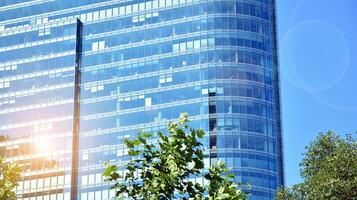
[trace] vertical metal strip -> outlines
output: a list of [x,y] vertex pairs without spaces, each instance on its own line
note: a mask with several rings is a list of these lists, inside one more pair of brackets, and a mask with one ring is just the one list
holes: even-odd
[[274,78],[275,102],[275,114],[276,120],[277,142],[277,149],[278,167],[277,165],[278,171],[279,181],[278,186],[280,187],[284,187],[285,185],[284,158],[284,154],[282,127],[281,104],[281,98],[280,93],[281,95],[280,82],[280,76],[279,57],[278,52],[279,52],[277,35],[278,33],[277,20],[276,11],[277,13],[276,5],[276,1],[272,0],[271,12],[272,14],[273,34],[272,32],[273,46],[273,56],[274,74]]
[[71,177],[71,200],[76,200],[77,198],[78,173],[79,141],[79,134],[80,112],[80,102],[79,104],[80,96],[80,78],[81,80],[80,71],[81,59],[82,45],[81,41],[82,33],[82,26],[83,26],[79,19],[77,19],[76,38],[76,48],[75,67],[75,71],[74,94],[74,110],[73,115],[72,148],[72,154]]

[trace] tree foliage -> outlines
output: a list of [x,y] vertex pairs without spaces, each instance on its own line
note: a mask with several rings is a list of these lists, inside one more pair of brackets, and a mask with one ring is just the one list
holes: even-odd
[[315,141],[306,147],[306,151],[300,164],[301,168],[300,172],[303,179],[302,183],[293,186],[287,189],[280,189],[277,195],[277,199],[312,199],[316,200],[331,199],[341,199],[348,200],[357,199],[357,145],[356,138],[349,134],[346,138],[341,138],[338,134],[332,131],[330,131],[325,134],[320,133]]
[[[233,175],[225,175],[228,171],[226,164],[220,161],[215,165],[206,170],[204,168],[204,151],[202,145],[199,141],[206,134],[201,130],[195,130],[188,127],[188,115],[183,112],[177,122],[169,122],[167,127],[168,131],[167,136],[161,132],[157,132],[157,140],[156,142],[152,134],[139,134],[138,138],[134,140],[125,140],[125,143],[128,148],[128,154],[133,158],[122,166],[108,165],[103,174],[106,178],[106,181],[115,182],[113,188],[117,189],[116,196],[121,198],[157,200],[176,199],[215,200],[235,200],[246,199],[246,195],[241,189],[242,186],[236,184],[232,181]],[[194,177],[201,177],[207,180],[208,184],[204,185],[193,180]],[[119,170],[125,170],[124,176],[120,174]]]
[[0,199],[3,200],[15,200],[16,198],[16,194],[12,190],[16,187],[21,176],[20,175],[21,170],[20,169],[16,164],[10,163],[4,163],[3,159],[0,156]]

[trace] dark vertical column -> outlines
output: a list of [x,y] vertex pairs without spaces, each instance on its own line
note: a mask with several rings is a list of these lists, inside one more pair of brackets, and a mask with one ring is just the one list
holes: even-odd
[[275,110],[276,126],[275,126],[277,141],[277,159],[278,161],[277,170],[279,178],[277,185],[279,186],[285,187],[284,168],[283,140],[282,127],[281,108],[281,104],[280,93],[281,93],[280,86],[280,72],[279,65],[278,46],[277,33],[278,35],[277,29],[276,8],[276,4],[275,0],[272,0],[272,4],[270,12],[271,12],[272,20],[271,19],[272,27],[272,34],[273,44],[272,48],[274,75],[274,84]]
[[71,177],[71,200],[76,200],[77,198],[78,173],[78,169],[79,139],[79,134],[80,112],[80,101],[79,103],[80,97],[80,77],[81,79],[80,73],[81,57],[82,45],[81,41],[82,33],[82,23],[78,20],[77,19],[76,38],[76,48],[75,67],[75,71],[74,94],[74,110],[73,115],[72,148],[72,154]]
[[211,163],[215,163],[217,160],[217,135],[216,128],[217,124],[216,111],[216,101],[215,96],[216,98],[216,93],[214,92],[209,92],[208,99],[209,105],[208,113],[209,111],[209,135],[210,155],[209,153]]

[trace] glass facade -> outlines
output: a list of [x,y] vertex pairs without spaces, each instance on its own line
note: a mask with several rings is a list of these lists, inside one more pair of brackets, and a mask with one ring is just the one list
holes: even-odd
[[0,5],[0,155],[10,161],[15,161],[24,166],[24,176],[16,190],[19,200],[65,200],[70,199],[87,200],[110,199],[116,193],[102,180],[103,162],[109,161],[118,164],[129,159],[123,144],[125,138],[135,137],[139,131],[154,132],[164,129],[167,122],[178,117],[181,112],[189,112],[192,127],[204,129],[208,134],[204,141],[207,155],[205,161],[208,166],[219,159],[228,163],[236,175],[235,181],[252,184],[252,199],[273,199],[276,188],[284,183],[281,128],[280,117],[279,76],[275,20],[275,2],[271,0],[79,0],[72,1],[58,0],[1,0]]

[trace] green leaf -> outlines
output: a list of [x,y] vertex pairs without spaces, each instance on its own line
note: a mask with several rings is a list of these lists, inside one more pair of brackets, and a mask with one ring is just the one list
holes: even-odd
[[128,155],[131,156],[136,156],[140,155],[140,151],[135,150],[131,149],[128,150]]
[[153,137],[153,134],[151,133],[142,133],[140,136],[147,139]]
[[116,165],[112,165],[108,167],[107,167],[103,173],[103,176],[109,177],[111,174],[112,173],[116,171],[118,171],[118,169]]

